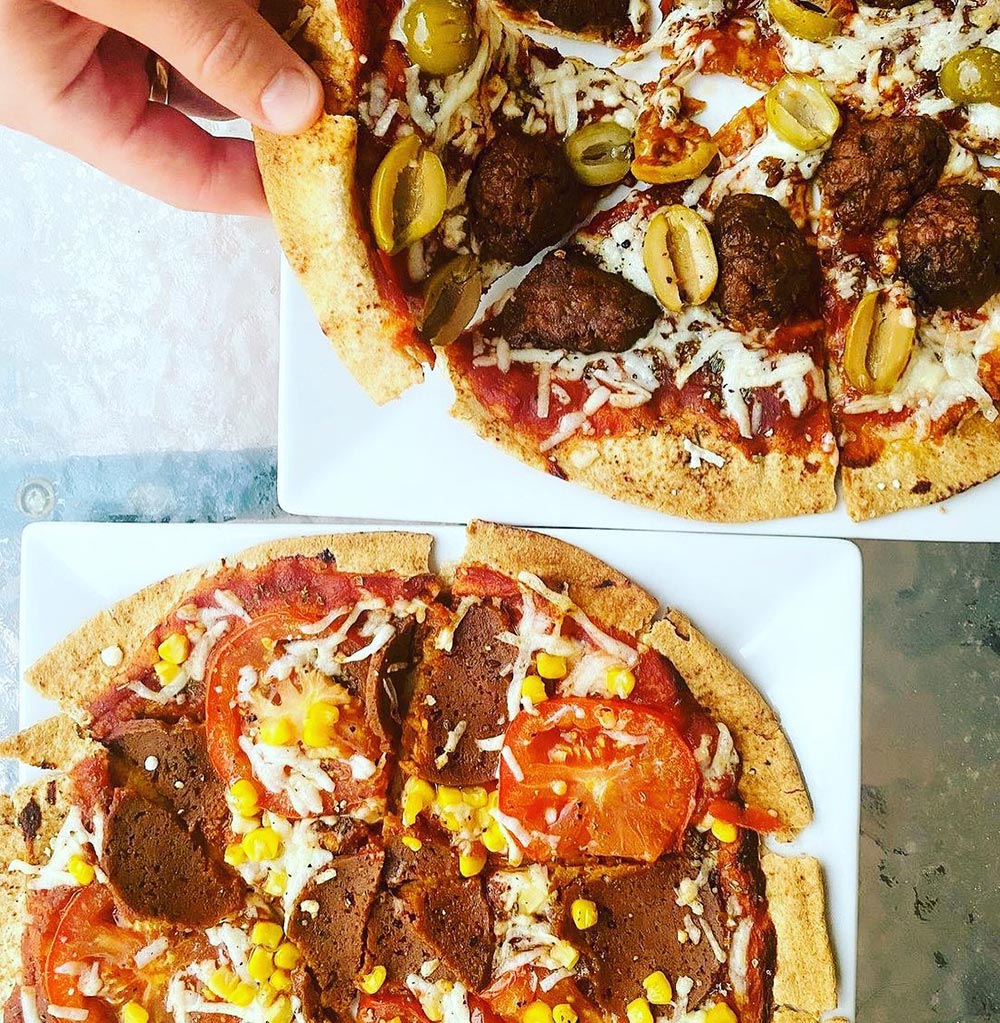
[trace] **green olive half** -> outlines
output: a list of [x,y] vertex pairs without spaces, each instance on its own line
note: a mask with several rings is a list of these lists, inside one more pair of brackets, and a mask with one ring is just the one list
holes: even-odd
[[477,35],[473,15],[466,0],[413,0],[404,17],[403,26],[407,53],[412,61],[424,71],[434,76],[445,77],[467,69],[476,57]]
[[838,32],[840,28],[840,21],[825,11],[825,7],[802,0],[768,0],[768,9],[773,19],[790,34],[800,38],[812,41],[821,41]]
[[943,93],[956,104],[983,103],[1000,104],[1000,51],[988,47],[978,46],[953,56],[942,66],[939,76],[940,87]]
[[619,183],[629,172],[633,155],[633,136],[631,131],[613,121],[602,121],[585,126],[570,136],[566,143],[567,156],[576,175],[583,184],[595,187],[603,187]]
[[448,185],[444,169],[439,156],[421,145],[418,136],[410,135],[398,142],[385,157],[376,172],[372,185],[370,212],[376,242],[383,251],[396,254],[429,234],[440,224],[446,209]]
[[483,280],[479,267],[471,256],[459,256],[438,269],[429,279],[425,288],[425,308],[421,331],[425,339],[436,346],[447,346],[457,339],[472,320],[478,310],[483,294]]

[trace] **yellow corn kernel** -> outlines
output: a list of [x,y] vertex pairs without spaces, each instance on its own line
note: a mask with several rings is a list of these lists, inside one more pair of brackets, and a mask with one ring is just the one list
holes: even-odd
[[578,1023],[578,1015],[569,1003],[560,1003],[552,1008],[552,1016],[554,1023]]
[[149,1019],[149,1013],[142,1005],[135,1001],[129,1001],[122,1007],[120,1015],[121,1023],[146,1023]]
[[493,789],[488,793],[487,802],[487,808],[493,810],[499,808],[499,793],[498,789]]
[[705,1023],[737,1023],[737,1016],[727,1003],[721,1002],[708,1008],[705,1012]]
[[481,809],[486,807],[488,798],[488,794],[485,788],[476,786],[464,789],[463,796],[465,804],[475,809]]
[[240,983],[239,979],[233,971],[225,967],[219,967],[213,973],[207,983],[208,990],[219,999],[229,1002]]
[[547,696],[545,685],[542,679],[537,675],[532,674],[526,676],[522,682],[521,689],[521,697],[528,699],[534,706],[546,700]]
[[257,790],[253,783],[246,779],[241,779],[232,784],[228,792],[231,807],[243,817],[255,817],[259,810],[259,798]]
[[598,921],[598,913],[596,904],[592,900],[582,899],[579,898],[574,900],[571,906],[571,916],[576,927],[581,930],[584,930],[594,926]]
[[286,892],[288,881],[287,871],[279,869],[280,870],[271,870],[268,875],[263,887],[266,894],[276,897],[283,896]]
[[507,839],[501,827],[496,821],[492,821],[483,833],[481,837],[482,843],[489,852],[496,853],[500,853],[505,851],[507,847]]
[[311,704],[307,711],[303,727],[303,741],[305,745],[314,748],[322,748],[332,745],[336,738],[336,731],[335,727],[340,717],[340,708],[329,700],[317,700]]
[[273,1002],[265,1016],[267,1023],[290,1023],[293,1018],[293,1008],[290,998],[283,996]]
[[542,1001],[534,1001],[526,1007],[522,1016],[522,1023],[553,1023],[553,1014],[549,1005]]
[[282,942],[284,935],[281,925],[275,922],[265,921],[259,921],[254,924],[251,934],[251,942],[256,946],[273,951],[277,949]]
[[274,954],[274,964],[277,968],[285,970],[290,970],[296,966],[301,956],[300,952],[293,943],[286,941],[279,945]]
[[292,986],[290,974],[285,970],[279,969],[275,969],[270,977],[269,982],[278,992],[286,992],[290,991]]
[[441,807],[453,807],[461,805],[465,802],[464,795],[461,789],[450,786],[440,785],[437,790],[437,801]]
[[608,671],[606,679],[606,685],[609,695],[624,699],[631,695],[636,685],[636,680],[632,671],[627,668],[613,668]]
[[227,864],[234,867],[238,867],[244,864],[247,858],[241,844],[235,843],[227,845],[224,854],[224,859]]
[[554,680],[559,680],[565,677],[567,673],[567,663],[564,657],[551,655],[541,650],[536,656],[536,667],[538,675],[543,679]]
[[78,884],[82,886],[88,885],[94,881],[95,877],[95,869],[89,862],[80,855],[75,854],[70,857],[67,866],[67,870]]
[[252,979],[260,983],[268,981],[274,971],[274,955],[263,947],[257,947],[252,952],[247,962],[247,971]]
[[650,1004],[646,999],[641,997],[635,999],[628,1004],[626,1012],[629,1023],[653,1023],[653,1017]]
[[359,985],[362,991],[367,994],[373,995],[379,991],[386,979],[387,971],[383,965],[376,965],[368,974],[362,977]]
[[187,636],[179,633],[171,633],[157,648],[158,655],[162,661],[174,665],[180,665],[186,660],[190,652],[190,642]]
[[257,863],[277,859],[281,854],[283,850],[281,838],[276,831],[269,827],[258,827],[244,836],[241,843],[248,860]]
[[162,685],[168,685],[176,679],[180,672],[180,667],[167,661],[161,660],[154,665],[154,671]]
[[550,948],[549,956],[564,968],[570,970],[574,969],[580,957],[579,951],[571,944],[564,940],[560,940]]
[[296,739],[295,727],[291,719],[286,716],[270,719],[261,722],[259,730],[259,738],[262,743],[269,746],[282,747],[291,745]]
[[257,1001],[265,1007],[270,1006],[278,996],[278,992],[268,983],[266,982],[259,985],[257,995]]
[[459,859],[459,867],[461,876],[468,878],[477,876],[485,867],[487,860],[486,850],[478,842],[471,846],[467,852],[461,852]]
[[711,826],[712,833],[721,843],[731,843],[736,841],[738,834],[738,829],[736,825],[721,820],[715,819]]
[[643,985],[647,1000],[653,1005],[667,1005],[672,1001],[673,995],[670,983],[663,971],[656,971],[644,978]]
[[439,819],[441,824],[448,830],[454,833],[458,833],[464,830],[467,822],[465,818],[455,813],[453,810],[445,808],[439,812]]
[[233,1005],[244,1008],[248,1007],[252,1004],[257,993],[257,989],[255,985],[240,981],[233,991],[229,999]]
[[429,783],[419,778],[411,777],[407,781],[404,787],[402,802],[402,824],[408,827],[413,825],[419,815],[433,804],[435,797],[434,789]]
[[423,845],[422,841],[415,836],[409,835],[404,835],[401,839],[402,844],[408,849],[414,852],[419,852]]

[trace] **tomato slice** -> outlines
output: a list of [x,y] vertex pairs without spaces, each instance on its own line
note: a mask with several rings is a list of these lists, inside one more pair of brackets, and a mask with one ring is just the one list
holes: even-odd
[[708,804],[708,813],[715,818],[742,828],[765,834],[781,831],[785,826],[779,816],[766,810],[755,807],[746,807],[729,800],[715,800]]
[[679,847],[694,809],[700,777],[692,752],[667,713],[621,701],[582,699],[552,699],[541,704],[535,713],[520,713],[509,727],[500,766],[499,805],[502,812],[516,819],[531,835],[524,852],[539,860],[584,854],[653,861],[669,849]]
[[151,939],[118,926],[114,913],[114,903],[109,890],[101,884],[92,884],[72,891],[60,912],[56,913],[49,934],[41,940],[40,955],[43,963],[42,981],[47,1004],[89,1010],[88,1021],[114,1020],[116,1014],[104,1000],[82,994],[79,989],[79,976],[64,971],[67,964],[90,964],[98,961],[104,988],[121,993],[121,1002],[133,999],[145,1001],[146,985],[133,966],[135,953]]
[[513,1023],[521,1023],[525,1008],[534,1001],[540,1001],[552,1007],[562,1003],[569,1004],[576,1013],[581,1023],[600,1023],[605,1018],[596,1005],[584,996],[574,978],[564,978],[544,992],[539,986],[535,971],[529,966],[515,969],[494,979],[481,996],[497,1015]]
[[404,989],[383,989],[374,995],[361,994],[357,1016],[358,1023],[431,1023],[423,1011],[416,997]]
[[[228,784],[240,779],[253,780],[260,792],[259,804],[262,808],[292,819],[300,817],[285,793],[268,791],[256,780],[250,761],[239,743],[253,723],[237,699],[240,677],[245,668],[252,668],[261,678],[269,665],[281,655],[274,647],[283,640],[309,638],[300,631],[310,621],[289,611],[274,611],[223,637],[214,649],[206,670],[206,718],[210,758],[220,777]],[[345,752],[345,759],[323,759],[322,768],[334,783],[335,791],[321,793],[325,813],[343,812],[374,796],[382,794],[387,783],[386,772],[380,771],[368,779],[355,779],[346,757],[356,753],[376,762],[381,754],[379,741],[365,720],[364,707],[355,699],[343,707],[336,728],[338,748]],[[293,684],[284,689],[284,700],[279,712],[284,716],[301,717],[304,710]]]

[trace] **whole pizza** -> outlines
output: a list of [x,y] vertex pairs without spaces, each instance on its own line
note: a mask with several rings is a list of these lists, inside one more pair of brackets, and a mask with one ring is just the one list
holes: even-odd
[[678,611],[668,611],[620,573],[572,546],[529,532],[475,522],[462,561],[437,574],[430,569],[431,537],[397,532],[283,540],[166,580],[103,612],[57,646],[29,671],[29,681],[65,712],[4,742],[0,751],[49,772],[2,801],[0,836],[4,859],[0,970],[7,1023],[209,1023],[233,1018],[254,1023],[807,1023],[834,1009],[837,999],[820,868],[815,859],[772,852],[766,842],[793,838],[811,821],[811,806],[792,751],[772,711],[751,684]]
[[[442,353],[457,395],[453,414],[528,464],[625,500],[677,515],[720,521],[745,521],[823,512],[835,506],[838,474],[851,517],[863,519],[943,499],[1000,473],[1000,170],[1000,5],[997,0],[661,0],[513,0],[268,0],[263,10],[327,84],[326,114],[312,130],[294,139],[258,134],[259,161],[283,245],[337,351],[368,393],[382,403],[415,384]],[[731,74],[767,93],[712,136],[697,121],[702,106],[683,91],[695,72]],[[562,53],[525,28],[608,44],[606,68]],[[514,268],[522,269],[483,310],[483,295]]]

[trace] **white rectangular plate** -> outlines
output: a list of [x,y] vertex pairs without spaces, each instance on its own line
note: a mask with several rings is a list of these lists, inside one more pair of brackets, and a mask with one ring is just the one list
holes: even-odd
[[[424,384],[382,409],[374,405],[345,370],[323,336],[309,304],[287,264],[283,263],[280,344],[278,499],[283,510],[297,515],[458,523],[476,516],[528,526],[679,530],[701,532],[983,542],[1000,541],[1000,530],[994,510],[1000,500],[1000,477],[939,505],[903,512],[860,524],[851,521],[842,500],[833,513],[734,526],[689,521],[616,501],[529,468],[478,437],[468,427],[449,417],[454,392],[441,365]],[[732,78],[698,75],[686,85],[687,93],[709,104],[699,119],[712,132],[760,94]],[[600,64],[609,56],[599,47],[569,46],[563,40],[558,47]],[[641,81],[656,77],[655,57],[625,70]]]
[[[775,707],[799,758],[815,808],[815,820],[795,844],[794,851],[807,851],[822,860],[828,885],[829,915],[839,964],[841,1013],[854,1017],[860,772],[861,555],[852,544],[825,540],[758,538],[599,530],[552,531],[622,570],[665,605],[680,608],[745,672]],[[169,574],[262,541],[284,536],[369,528],[364,526],[170,525],[62,524],[30,525],[23,536],[20,641],[22,671],[61,638],[106,606]],[[463,527],[437,527],[426,530],[436,536],[436,564],[459,559],[464,546]],[[46,715],[52,708],[21,684],[21,721],[26,725]]]

